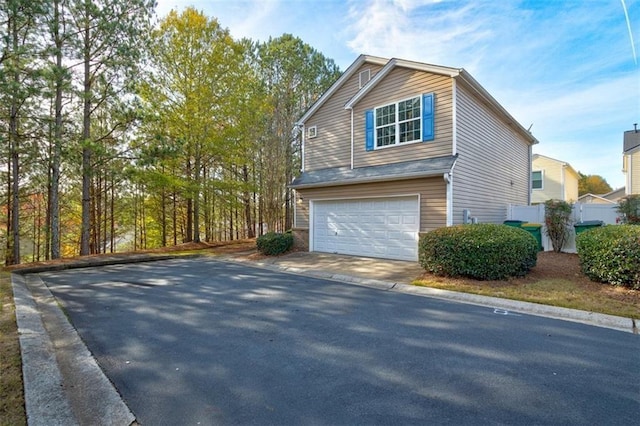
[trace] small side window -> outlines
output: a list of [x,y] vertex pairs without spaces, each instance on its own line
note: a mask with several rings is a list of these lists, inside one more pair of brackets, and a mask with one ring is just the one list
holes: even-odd
[[307,137],[310,138],[315,138],[317,135],[317,126],[312,126],[307,129]]
[[543,189],[543,172],[541,171],[533,171],[532,174],[532,189]]

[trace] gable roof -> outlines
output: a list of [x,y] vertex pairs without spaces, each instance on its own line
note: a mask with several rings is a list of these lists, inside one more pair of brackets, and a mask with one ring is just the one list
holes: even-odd
[[344,85],[346,81],[358,71],[362,64],[366,63],[370,63],[382,66],[388,62],[388,59],[361,54],[329,88],[326,92],[322,94],[320,98],[310,107],[298,121],[299,124],[303,123],[313,114],[339,89]]
[[292,182],[289,186],[296,189],[329,186],[347,185],[359,183],[411,179],[426,177],[442,176],[451,172],[458,155],[424,159],[383,165],[363,167],[354,169],[348,166],[324,169],[304,172]]
[[616,202],[606,198],[603,197],[605,196],[588,193],[580,196],[579,196],[577,201],[578,203],[589,202],[594,199],[600,200],[601,201],[605,204],[616,204]]
[[477,96],[493,111],[501,117],[503,121],[527,139],[531,145],[539,143],[537,139],[527,130],[517,122],[513,116],[509,113],[463,68],[454,68],[394,58],[387,62],[385,66],[345,104],[345,109],[351,109],[355,105],[394,69],[399,67],[441,75],[447,76],[461,82],[474,91]]
[[567,162],[559,160],[546,156],[539,154],[533,154],[532,157],[532,164],[537,158],[541,158],[559,163],[563,166],[564,166],[577,176],[578,176],[579,179],[579,173]]
[[634,130],[625,131],[623,141],[624,149],[624,153],[627,153],[636,148],[640,146],[640,131]]
[[607,193],[602,195],[602,197],[606,198],[606,199],[614,201],[618,201],[618,200],[626,195],[626,187],[620,187],[622,188],[615,189],[610,192]]

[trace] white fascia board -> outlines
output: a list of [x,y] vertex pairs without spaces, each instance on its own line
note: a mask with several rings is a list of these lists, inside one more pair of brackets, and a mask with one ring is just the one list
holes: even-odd
[[298,123],[302,124],[306,122],[310,116],[314,114],[328,99],[332,97],[337,90],[344,85],[344,84],[360,67],[364,63],[371,63],[381,65],[388,63],[388,59],[372,56],[364,55],[362,54],[352,63],[334,83],[305,113],[298,121]]
[[368,93],[387,75],[396,67],[400,67],[442,75],[454,78],[459,74],[459,70],[455,68],[446,67],[393,58],[387,62],[387,64],[358,92],[345,105],[345,109],[352,109],[354,105]]

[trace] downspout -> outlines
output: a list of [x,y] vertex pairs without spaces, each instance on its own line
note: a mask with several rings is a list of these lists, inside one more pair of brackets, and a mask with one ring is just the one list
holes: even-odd
[[533,191],[532,184],[532,145],[529,145],[528,152],[528,176],[527,180],[528,184],[528,188],[527,195],[528,193],[527,205],[531,205],[532,197],[532,189]]
[[350,113],[350,169],[354,169],[354,112],[352,107],[349,107]]
[[453,190],[454,168],[457,162],[457,157],[449,172],[444,173],[443,177],[446,183],[446,226],[448,227],[453,225]]
[[[453,170],[457,161],[457,157],[449,172],[445,173],[443,177],[446,183],[446,226],[453,226]],[[452,140],[452,155],[457,156],[457,82],[455,78],[452,78],[452,103],[453,101],[452,110],[453,111],[452,118],[452,125],[453,129]]]
[[563,162],[561,172],[561,183],[560,181],[561,186],[562,200],[564,201],[568,201],[567,199],[565,179],[566,170],[567,164]]

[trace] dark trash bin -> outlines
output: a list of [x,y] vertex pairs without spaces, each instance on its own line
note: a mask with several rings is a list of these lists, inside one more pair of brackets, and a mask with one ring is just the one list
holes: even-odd
[[576,235],[580,234],[580,233],[588,230],[591,229],[603,226],[603,221],[599,220],[590,220],[592,221],[588,221],[578,222],[574,224],[575,231]]
[[542,240],[542,234],[541,230],[542,226],[541,224],[533,223],[523,223],[521,226],[522,229],[527,231],[528,232],[536,239],[538,246],[539,251],[543,251]]
[[517,227],[521,227],[523,223],[524,224],[528,222],[520,220],[519,220],[506,220],[502,223],[508,226]]

